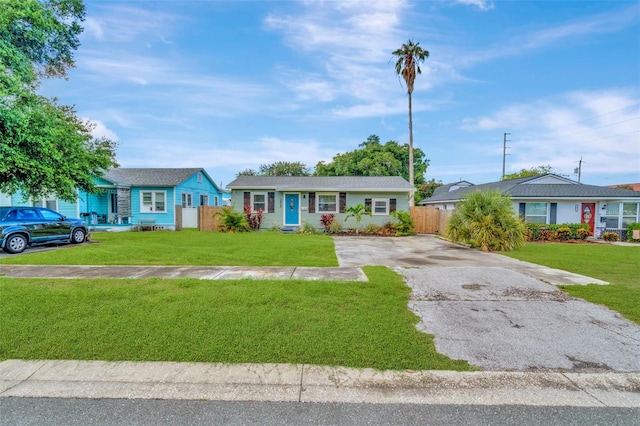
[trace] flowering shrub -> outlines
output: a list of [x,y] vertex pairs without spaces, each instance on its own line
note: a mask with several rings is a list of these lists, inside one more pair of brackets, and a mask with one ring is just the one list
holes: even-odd
[[331,231],[331,226],[334,221],[334,214],[323,214],[320,220],[321,224],[324,228],[326,233],[330,233]]
[[613,242],[618,241],[619,239],[619,235],[615,232],[606,232],[602,234],[602,238],[604,241]]
[[262,222],[263,216],[263,210],[259,209],[254,213],[252,213],[251,208],[248,204],[244,209],[246,220],[251,230],[259,230]]

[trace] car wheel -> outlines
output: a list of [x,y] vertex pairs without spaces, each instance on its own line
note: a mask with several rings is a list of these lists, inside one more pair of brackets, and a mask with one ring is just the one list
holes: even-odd
[[84,242],[86,237],[86,233],[83,229],[79,228],[78,228],[74,230],[73,229],[71,241],[74,244],[78,244]]
[[7,238],[5,242],[4,251],[11,254],[15,254],[23,252],[26,248],[28,243],[27,238],[23,235],[19,234],[15,234]]

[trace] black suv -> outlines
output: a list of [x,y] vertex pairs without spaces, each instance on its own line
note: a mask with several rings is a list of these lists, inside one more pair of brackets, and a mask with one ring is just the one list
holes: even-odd
[[11,254],[20,253],[25,250],[27,246],[41,244],[60,242],[70,242],[76,244],[84,242],[88,233],[86,225],[82,220],[68,218],[55,211],[46,208],[36,207],[0,207],[0,247],[6,252]]

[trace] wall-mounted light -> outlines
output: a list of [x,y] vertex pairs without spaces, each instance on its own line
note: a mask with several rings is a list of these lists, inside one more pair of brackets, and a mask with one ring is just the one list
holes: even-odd
[[607,206],[607,204],[603,204],[602,206],[602,210],[606,210]]
[[579,205],[577,204],[575,204],[575,212],[578,212],[579,210]]
[[306,199],[306,194],[303,194],[303,199]]

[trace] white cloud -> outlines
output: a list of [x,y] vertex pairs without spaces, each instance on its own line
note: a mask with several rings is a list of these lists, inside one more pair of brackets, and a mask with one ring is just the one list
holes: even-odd
[[82,120],[89,122],[93,127],[91,131],[92,136],[97,139],[101,138],[105,138],[109,139],[113,141],[119,141],[118,135],[112,130],[107,127],[102,121],[98,120],[88,119],[86,118]]
[[88,17],[84,22],[85,33],[88,33],[94,36],[98,40],[104,40],[104,29],[102,24],[99,20],[92,17]]
[[571,92],[552,99],[539,100],[528,104],[511,105],[486,116],[465,119],[461,128],[471,131],[501,131],[510,132],[509,167],[514,170],[549,164],[560,172],[571,174],[581,156],[586,163],[585,170],[595,173],[637,173],[640,168],[640,104],[633,88],[616,90]]
[[474,6],[484,11],[493,9],[494,8],[494,4],[492,2],[484,0],[456,0],[456,2],[461,4],[466,5]]

